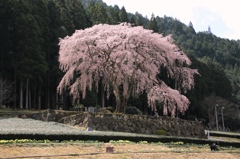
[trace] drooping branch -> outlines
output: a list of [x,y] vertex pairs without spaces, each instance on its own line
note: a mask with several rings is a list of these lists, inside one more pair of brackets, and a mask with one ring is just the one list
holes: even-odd
[[[155,109],[155,100],[163,101],[165,113],[169,112],[174,116],[177,107],[182,112],[186,111],[189,105],[189,101],[185,96],[181,95],[179,91],[172,89],[156,77],[160,73],[160,67],[165,67],[170,77],[176,80],[176,88],[185,92],[194,87],[194,75],[198,71],[187,67],[192,63],[188,58],[174,43],[170,35],[165,37],[162,35],[146,29],[140,26],[134,27],[127,23],[123,23],[118,25],[99,24],[84,30],[77,30],[72,36],[61,39],[59,43],[60,47],[59,54],[60,70],[66,72],[58,87],[59,92],[66,87],[70,89],[70,94],[75,98],[79,98],[79,91],[85,98],[86,89],[91,89],[92,85],[102,81],[103,87],[108,94],[113,90],[119,107],[127,107],[121,105],[126,103],[131,94],[139,95],[144,91],[148,92],[149,106]],[[121,108],[117,108],[119,112]],[[73,73],[78,72],[78,75]]]

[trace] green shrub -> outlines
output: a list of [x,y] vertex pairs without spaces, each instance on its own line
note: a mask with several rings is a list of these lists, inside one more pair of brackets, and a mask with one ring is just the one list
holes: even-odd
[[157,134],[160,135],[167,135],[167,131],[165,130],[157,130]]
[[128,114],[134,114],[141,115],[142,113],[139,109],[134,106],[129,106],[128,108],[127,106],[125,113]]
[[74,110],[80,111],[84,111],[85,107],[83,104],[77,104],[74,106]]
[[113,107],[109,106],[108,105],[107,110],[111,112],[111,113],[115,111],[114,110]]

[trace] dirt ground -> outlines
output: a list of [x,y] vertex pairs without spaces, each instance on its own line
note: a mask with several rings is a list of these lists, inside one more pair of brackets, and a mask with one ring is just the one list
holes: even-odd
[[[117,144],[95,143],[89,144],[73,144],[66,143],[62,144],[12,144],[0,145],[0,158],[3,159],[7,158],[16,159],[26,158],[29,159],[92,159],[169,159],[219,159],[240,159],[240,149],[232,148],[228,149],[220,148],[220,151],[213,152],[206,146],[196,146],[198,145],[190,146],[170,146],[155,144],[127,144],[123,143]],[[106,147],[110,147],[114,147],[114,152],[110,153],[106,151]]]

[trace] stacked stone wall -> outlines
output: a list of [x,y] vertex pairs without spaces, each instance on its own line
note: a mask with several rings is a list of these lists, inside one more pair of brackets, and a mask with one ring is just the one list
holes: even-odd
[[201,122],[195,121],[190,121],[177,118],[173,118],[160,116],[156,117],[152,116],[139,115],[117,114],[110,114],[92,113],[88,113],[84,112],[76,115],[69,116],[62,118],[61,122],[63,123],[86,128],[90,128],[91,130],[104,131],[126,132],[146,134],[152,134],[156,135],[159,134],[159,131],[165,131],[167,135],[171,136],[194,137],[201,138],[205,138],[204,128]]

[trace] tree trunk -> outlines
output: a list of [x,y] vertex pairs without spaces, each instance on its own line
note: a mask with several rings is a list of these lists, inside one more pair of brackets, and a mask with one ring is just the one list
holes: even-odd
[[[17,82],[16,73],[16,69],[14,69],[14,95],[17,95]],[[16,111],[17,107],[17,98],[15,98],[14,101],[14,108]]]
[[29,95],[29,87],[28,89],[29,85],[29,79],[27,79],[26,90],[26,104],[25,107],[27,111],[28,109]]
[[209,128],[212,129],[213,129],[216,122],[215,121],[215,115],[214,117],[213,112],[210,107],[207,111],[209,122]]
[[23,85],[21,80],[20,83],[20,109],[23,109]]
[[[49,70],[48,73],[48,79],[47,84],[48,82],[47,86],[48,84],[47,93],[47,107],[50,108],[50,79]],[[49,54],[49,53],[48,52],[48,54]]]
[[102,81],[102,77],[99,81],[97,91],[98,93],[97,98],[98,96],[97,105],[98,103],[101,107],[105,107],[106,103],[105,98],[104,87]]
[[143,105],[143,109],[144,115],[148,115],[149,114],[148,111],[148,106],[144,101]]
[[116,112],[121,112],[121,99],[119,89],[117,85],[115,84],[113,84],[113,88],[114,88],[113,92],[115,96],[116,100]]
[[125,112],[126,111],[127,101],[128,103],[128,98],[123,98],[121,103],[121,107],[120,112]]
[[36,109],[36,104],[37,106],[36,99],[37,95],[36,94],[36,85],[34,86],[33,95],[33,107],[35,111]]
[[39,88],[38,93],[38,110],[41,110],[41,90]]
[[3,86],[3,81],[0,81],[0,107],[2,107],[3,97],[3,91],[4,93]]
[[65,108],[66,106],[65,99],[66,95],[66,91],[65,90],[61,96],[61,109],[67,109]]
[[28,107],[30,111],[32,108],[32,100],[31,95],[32,97],[31,93],[31,89],[29,89],[28,97],[29,95],[28,99],[29,97],[29,102]]
[[56,97],[55,108],[56,109],[58,110],[59,108],[58,107],[59,101],[58,97],[58,93],[56,93]]
[[113,86],[114,92],[113,90],[116,100],[116,112],[125,112],[126,110],[127,103],[130,95],[130,93],[131,87],[129,90],[127,94],[125,95],[120,94],[120,92],[119,88],[115,83]]
[[104,107],[105,107],[105,102],[104,89],[102,83],[101,84],[101,106]]

